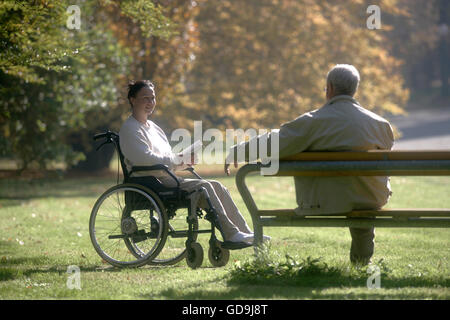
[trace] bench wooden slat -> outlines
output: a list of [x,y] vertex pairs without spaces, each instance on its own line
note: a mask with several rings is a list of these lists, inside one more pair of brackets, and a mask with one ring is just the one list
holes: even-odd
[[383,150],[370,150],[368,151],[360,151],[338,152],[329,151],[317,152],[303,152],[280,159],[280,161],[366,161],[389,160],[450,160],[450,150],[433,150],[415,151],[393,150],[389,151]]
[[300,218],[296,217],[296,218],[291,217],[277,218],[261,217],[259,222],[260,226],[273,227],[285,226],[286,227],[354,227],[359,228],[378,227],[401,228],[450,228],[450,218],[416,218],[398,219],[385,217],[381,218],[371,219],[337,217],[333,218],[328,217],[314,216],[316,217]]
[[278,171],[275,176],[399,176],[408,176],[415,175],[419,176],[444,175],[450,175],[450,160],[406,160],[390,161],[380,160],[378,161],[280,161]]
[[393,170],[373,171],[363,170],[333,171],[290,171],[280,170],[275,176],[293,176],[318,177],[341,176],[446,176],[450,175],[450,169],[446,170],[430,170],[426,171],[420,170]]
[[[413,217],[450,217],[450,209],[392,209],[370,210],[356,210],[349,213],[343,213],[320,215],[307,215],[306,217],[367,217],[396,217],[400,218]],[[270,216],[275,217],[283,217],[302,218],[301,216],[297,216],[293,209],[275,209],[273,210],[257,210],[259,216],[268,217]]]

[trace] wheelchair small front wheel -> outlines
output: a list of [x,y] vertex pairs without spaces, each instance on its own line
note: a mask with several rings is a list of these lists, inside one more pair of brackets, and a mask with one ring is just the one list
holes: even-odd
[[229,250],[221,247],[220,245],[214,244],[209,247],[208,253],[208,257],[211,264],[215,267],[221,267],[225,266],[228,262],[229,260],[230,254]]
[[202,246],[198,243],[197,242],[193,242],[188,245],[186,259],[186,261],[188,265],[190,268],[195,269],[201,266],[202,264],[204,255]]
[[[168,231],[165,244],[158,256],[149,263],[151,265],[173,265],[186,258],[187,253],[186,244],[186,239],[189,235],[187,230],[186,221],[190,211],[186,208],[182,207],[173,211],[172,218],[170,213],[168,213],[169,218],[168,223]],[[196,242],[199,234],[195,232],[199,229],[199,222],[196,216],[192,224],[192,233],[191,237],[192,242]]]

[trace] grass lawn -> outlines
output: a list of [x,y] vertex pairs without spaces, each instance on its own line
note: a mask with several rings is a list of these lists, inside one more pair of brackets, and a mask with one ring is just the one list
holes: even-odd
[[[207,258],[208,235],[199,235],[200,242],[205,250],[205,257],[202,267],[192,271],[184,261],[169,267],[155,267],[147,266],[137,269],[117,269],[103,263],[91,245],[88,228],[89,216],[95,201],[106,189],[115,184],[115,178],[79,178],[41,179],[31,181],[4,179],[0,182],[0,299],[450,299],[450,229],[377,229],[375,254],[372,260],[381,268],[380,289],[368,289],[366,283],[368,277],[367,270],[352,267],[349,263],[350,234],[347,228],[265,228],[265,233],[273,238],[264,261],[254,261],[252,248],[232,251],[229,264],[221,268],[212,268]],[[393,177],[391,181],[394,194],[388,207],[393,208],[450,208],[450,177]],[[256,176],[250,178],[249,183],[260,208],[284,208],[295,207],[295,196],[292,178],[263,178]],[[251,220],[238,192],[233,177],[214,177],[226,185],[251,226]],[[81,270],[81,290],[69,290],[67,285],[69,265],[77,265]],[[291,273],[299,263],[309,267],[298,273]]]

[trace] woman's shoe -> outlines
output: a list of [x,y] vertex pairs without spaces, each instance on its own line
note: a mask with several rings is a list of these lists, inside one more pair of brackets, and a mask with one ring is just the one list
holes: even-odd
[[240,232],[238,232],[232,236],[228,241],[233,242],[243,242],[249,244],[253,243],[253,238],[254,240],[253,234],[251,234]]
[[[263,241],[270,241],[271,239],[271,237],[266,235],[263,235]],[[249,234],[253,235],[251,236],[254,236],[254,233],[253,232]]]

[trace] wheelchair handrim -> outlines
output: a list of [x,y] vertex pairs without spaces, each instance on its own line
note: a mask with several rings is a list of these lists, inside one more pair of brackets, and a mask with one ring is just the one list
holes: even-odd
[[[150,260],[157,256],[163,247],[167,236],[166,232],[167,217],[163,214],[164,210],[160,210],[160,205],[153,199],[153,195],[150,197],[148,190],[142,190],[143,188],[125,184],[112,187],[100,196],[93,208],[90,219],[90,226],[89,230],[92,244],[99,255],[105,260],[113,265],[122,267],[131,266],[141,266],[146,264]],[[136,258],[136,260],[130,261],[123,261],[115,259],[103,250],[97,240],[96,229],[96,219],[98,211],[104,201],[110,197],[114,193],[116,193],[121,190],[122,192],[129,191],[137,192],[146,198],[153,206],[159,217],[162,224],[159,229],[157,238],[154,244],[150,250],[140,258]]]

